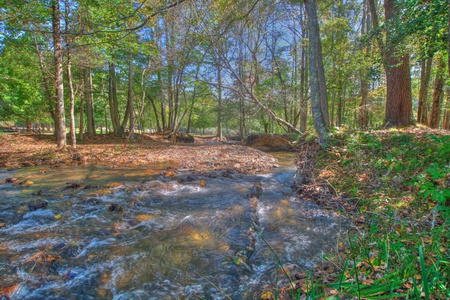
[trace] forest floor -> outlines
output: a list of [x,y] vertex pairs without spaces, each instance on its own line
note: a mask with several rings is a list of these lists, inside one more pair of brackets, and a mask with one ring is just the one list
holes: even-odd
[[254,173],[269,169],[277,165],[277,159],[268,154],[253,148],[242,146],[238,143],[217,143],[214,136],[195,137],[195,143],[180,143],[174,144],[166,138],[168,134],[158,134],[136,134],[134,142],[129,141],[125,138],[118,137],[112,134],[92,135],[94,136],[84,135],[83,141],[77,141],[77,147],[75,151],[69,147],[63,150],[57,149],[55,137],[49,135],[27,134],[0,134],[0,168],[15,169],[31,166],[46,165],[57,166],[63,164],[71,165],[78,164],[98,164],[116,167],[146,166],[156,162],[169,162],[173,163],[174,168],[191,170],[199,172],[217,170],[230,170],[242,173]]

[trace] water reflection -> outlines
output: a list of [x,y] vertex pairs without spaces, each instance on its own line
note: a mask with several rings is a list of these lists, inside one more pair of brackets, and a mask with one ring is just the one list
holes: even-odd
[[[273,272],[277,266],[274,256],[259,236],[264,237],[284,263],[301,268],[307,267],[324,252],[334,250],[336,236],[341,229],[339,218],[295,197],[289,187],[294,172],[291,154],[279,168],[267,174],[247,176],[224,176],[220,173],[208,174],[179,174],[172,177],[161,176],[162,171],[171,165],[156,165],[152,168],[112,169],[97,166],[85,167],[66,167],[50,170],[36,168],[1,174],[34,182],[25,188],[17,184],[0,184],[0,223],[5,225],[0,228],[0,292],[16,299],[226,299],[225,294],[235,300],[255,296],[265,284],[274,285],[277,279]],[[26,203],[37,198],[47,202],[48,207],[29,212]],[[261,182],[263,191],[259,199],[249,197],[255,182]]]

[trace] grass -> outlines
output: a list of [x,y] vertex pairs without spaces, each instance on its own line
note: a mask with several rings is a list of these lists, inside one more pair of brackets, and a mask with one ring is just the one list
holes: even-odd
[[352,220],[352,228],[346,241],[342,241],[339,253],[327,258],[339,267],[334,282],[330,283],[323,280],[316,280],[306,294],[307,299],[339,299],[343,298],[366,299],[450,299],[449,275],[450,267],[449,250],[450,190],[450,136],[431,132],[424,129],[411,128],[402,130],[386,130],[374,132],[336,132],[330,140],[330,146],[316,154],[314,168],[316,182],[326,182],[336,191],[335,200],[320,204],[341,210],[343,215]]

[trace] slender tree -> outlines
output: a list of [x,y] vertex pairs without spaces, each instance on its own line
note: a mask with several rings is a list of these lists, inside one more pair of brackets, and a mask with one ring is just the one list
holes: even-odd
[[63,52],[62,41],[60,7],[59,0],[53,0],[51,5],[52,11],[53,42],[54,52],[55,81],[57,116],[56,115],[57,126],[57,130],[56,135],[58,148],[66,148],[66,138],[65,115],[64,103],[63,80]]
[[66,48],[67,57],[66,60],[66,64],[67,78],[69,93],[69,101],[70,130],[70,139],[72,148],[76,150],[76,134],[75,113],[75,96],[73,84],[73,79],[71,67],[72,65],[72,44],[73,40],[69,33],[69,29],[70,7],[69,0],[65,0],[65,26]]
[[314,124],[317,132],[318,133],[319,143],[322,147],[326,146],[328,133],[326,120],[324,116],[324,112],[321,100],[322,95],[321,92],[321,85],[326,84],[321,78],[323,77],[318,74],[323,74],[323,63],[318,61],[322,59],[321,50],[319,24],[317,16],[317,8],[315,0],[305,0],[305,6],[308,17],[309,35],[309,61],[310,79],[311,101]]

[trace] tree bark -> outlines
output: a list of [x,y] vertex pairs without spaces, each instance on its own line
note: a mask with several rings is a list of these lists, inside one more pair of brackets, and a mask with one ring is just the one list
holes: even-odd
[[[300,131],[304,133],[307,129],[308,105],[307,93],[308,79],[308,58],[307,54],[309,50],[306,43],[302,42],[301,64],[300,77],[300,112],[301,110],[300,117]],[[301,27],[302,41],[305,41],[308,37],[308,33],[306,29],[306,25],[304,21],[304,12],[302,9],[301,18]]]
[[417,122],[423,124],[428,124],[428,92],[431,73],[432,61],[432,57],[429,57],[421,62],[421,72],[419,94],[418,105]]
[[444,110],[444,115],[442,129],[449,130],[450,130],[450,90],[448,86],[446,89],[446,99],[447,97],[446,103],[446,107]]
[[70,39],[68,34],[69,32],[69,16],[70,10],[69,0],[65,0],[65,19],[66,17],[65,24],[66,41],[67,49],[67,75],[69,91],[70,106],[69,111],[70,109],[70,129],[71,145],[73,149],[76,149],[76,135],[75,114],[75,99],[73,85],[73,79],[71,71],[71,44],[72,40]]
[[429,127],[434,128],[439,128],[441,111],[441,107],[444,94],[444,82],[445,62],[440,56],[438,59],[437,72],[434,83],[432,106],[429,123]]
[[378,16],[375,0],[368,0],[369,8],[371,15],[372,24],[374,31],[375,29],[376,34],[375,36],[378,47],[381,53],[385,52],[383,41],[381,36],[380,31]]
[[115,63],[111,61],[109,63],[109,101],[111,121],[113,128],[114,134],[119,135],[121,134],[120,129],[120,119],[118,109],[117,89],[116,82],[115,67]]
[[129,58],[129,73],[130,71],[129,78],[128,91],[129,111],[129,121],[130,119],[129,126],[129,132],[128,139],[133,140],[134,140],[135,119],[134,114],[134,101],[133,80],[132,82],[133,74],[133,69],[134,71],[133,64],[133,57],[132,53],[130,53]]
[[[446,107],[444,110],[444,116],[443,129],[450,130],[450,87],[448,86],[447,85],[446,90],[447,100]],[[447,57],[447,62],[448,78],[450,78],[450,0],[448,0],[448,6],[447,4],[448,14],[448,31],[447,29],[448,34],[447,41],[448,39],[447,52],[448,56]]]
[[322,57],[319,53],[321,49],[319,25],[317,17],[317,9],[315,0],[305,0],[305,6],[308,17],[309,36],[310,40],[309,47],[309,61],[310,79],[311,101],[314,124],[318,135],[319,144],[323,147],[325,147],[327,143],[327,139],[328,131],[321,100],[321,89],[320,85],[325,83],[320,78],[319,73],[324,71],[319,69],[324,65],[319,61]]
[[63,80],[63,52],[62,45],[61,24],[60,9],[59,0],[52,0],[52,18],[54,53],[55,79],[56,103],[56,126],[57,130],[56,134],[57,142],[57,147],[61,149],[66,147],[66,138],[65,115],[64,103]]
[[222,76],[221,71],[222,73],[222,68],[220,64],[220,59],[221,58],[217,57],[218,62],[217,65],[217,97],[218,101],[217,122],[217,137],[219,141],[223,141],[222,122]]
[[73,79],[71,71],[71,52],[70,47],[68,44],[67,55],[67,70],[68,84],[69,90],[70,108],[70,129],[71,145],[73,149],[76,149],[76,136],[75,115],[75,99],[73,85]]
[[128,87],[127,104],[125,114],[121,124],[121,134],[125,133],[125,129],[130,118],[132,113],[133,113],[132,110],[134,105],[133,100],[133,84],[132,80],[133,76],[133,70],[132,55],[130,52],[129,61],[129,70],[128,83]]
[[93,109],[91,94],[90,72],[90,70],[87,66],[83,71],[84,81],[84,96],[86,108],[87,128],[87,133],[90,134],[95,134],[94,114]]
[[387,42],[386,57],[386,86],[387,87],[385,125],[388,126],[407,126],[413,124],[412,115],[412,107],[411,84],[409,60],[409,54],[401,54],[396,48],[395,42],[398,43],[398,41],[393,41],[392,36],[392,22],[394,22],[397,11],[395,0],[385,0],[385,17],[387,25],[387,31],[386,38]]
[[80,102],[80,117],[79,132],[79,136],[80,140],[84,140],[83,139],[85,128],[85,123],[84,125],[85,119],[84,114],[85,108],[84,97],[81,97]]
[[[361,101],[359,108],[359,125],[361,129],[367,129],[368,125],[368,100],[369,88],[368,77],[367,75],[368,71],[366,67],[362,67],[360,71]],[[365,5],[364,4],[363,10],[363,14],[361,28],[361,36],[364,36],[366,33],[366,28],[368,21],[367,22],[368,17],[367,12]],[[364,54],[368,54],[370,50],[369,45],[363,51]]]

